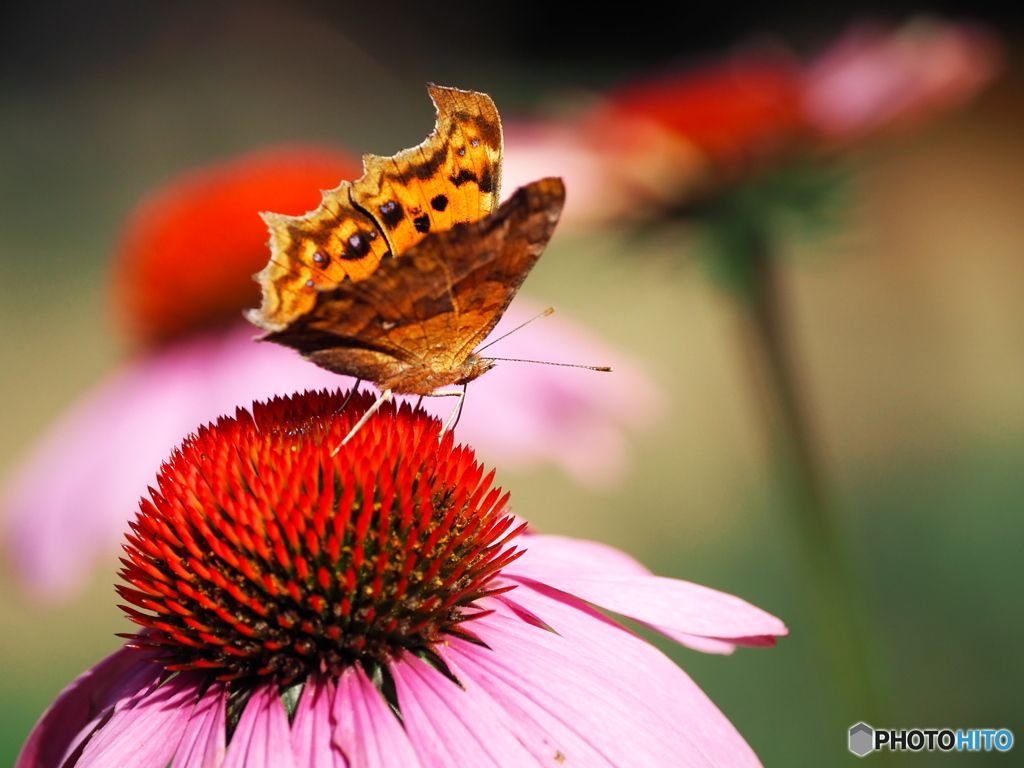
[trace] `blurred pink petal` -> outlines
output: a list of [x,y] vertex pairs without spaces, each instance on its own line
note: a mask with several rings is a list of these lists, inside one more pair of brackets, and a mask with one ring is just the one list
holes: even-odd
[[[551,362],[614,367],[612,373],[520,362],[499,362],[496,369],[469,386],[463,412],[456,429],[457,438],[476,447],[486,459],[507,468],[526,468],[547,460],[556,463],[576,480],[590,486],[610,486],[618,482],[628,463],[628,431],[648,426],[667,408],[667,397],[628,355],[603,343],[581,326],[557,313],[532,323],[488,348],[485,355]],[[490,337],[496,339],[540,313],[544,308],[518,296]],[[426,410],[446,418],[452,409],[454,398],[425,398]]]
[[613,220],[629,213],[636,204],[636,195],[615,166],[613,157],[581,139],[579,127],[568,123],[519,121],[504,125],[505,149],[502,182],[505,198],[517,189],[538,179],[550,176],[562,177],[567,189],[566,201],[559,223],[559,231],[575,227],[581,228]]
[[[91,565],[113,554],[130,518],[164,458],[191,431],[242,405],[306,389],[350,388],[354,381],[316,367],[291,350],[270,343],[254,343],[255,329],[242,322],[228,331],[189,336],[136,359],[113,374],[65,417],[11,477],[2,504],[6,511],[8,561],[25,587],[40,597],[62,598],[83,587]],[[535,322],[487,351],[497,354],[558,362],[583,362],[617,367],[613,374],[523,363],[504,363],[470,386],[456,434],[459,440],[475,445],[486,458],[509,468],[523,468],[552,460],[577,480],[593,486],[613,484],[627,466],[628,431],[648,424],[665,406],[665,397],[634,365],[558,315]],[[501,334],[538,313],[520,297],[494,333]],[[425,399],[430,410],[446,420],[455,406],[455,397]]]
[[804,95],[804,107],[809,123],[829,140],[849,141],[888,128],[911,125],[960,105],[993,79],[1001,67],[1000,50],[992,35],[980,27],[918,18],[895,30],[864,24],[853,28],[807,68]]

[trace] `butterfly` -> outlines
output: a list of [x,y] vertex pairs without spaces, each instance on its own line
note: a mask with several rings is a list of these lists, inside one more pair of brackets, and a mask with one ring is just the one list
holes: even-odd
[[325,193],[320,207],[302,217],[262,214],[271,231],[271,260],[255,277],[264,291],[261,308],[246,311],[249,320],[267,332],[261,339],[287,345],[320,367],[376,384],[386,398],[394,394],[430,395],[445,386],[466,384],[495,366],[494,360],[478,356],[474,351],[495,326],[549,242],[564,204],[565,192],[561,179],[547,178],[528,184],[498,207],[503,146],[500,120],[492,99],[485,94],[431,85],[428,89],[437,111],[435,130],[420,144],[390,157],[364,155],[364,176]]

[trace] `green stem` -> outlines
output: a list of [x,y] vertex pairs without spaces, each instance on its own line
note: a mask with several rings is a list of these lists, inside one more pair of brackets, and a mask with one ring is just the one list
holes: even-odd
[[[809,422],[788,342],[784,295],[780,285],[777,262],[768,245],[768,237],[753,237],[749,254],[751,272],[746,313],[750,342],[746,347],[767,390],[765,413],[773,439],[783,487],[799,540],[810,604],[817,625],[818,643],[822,659],[827,665],[836,688],[839,713],[848,727],[861,720],[881,728],[887,726],[876,684],[876,669],[870,662],[864,612],[828,500],[820,450]],[[879,753],[874,759],[893,756],[889,753]],[[845,743],[845,733],[835,735]]]

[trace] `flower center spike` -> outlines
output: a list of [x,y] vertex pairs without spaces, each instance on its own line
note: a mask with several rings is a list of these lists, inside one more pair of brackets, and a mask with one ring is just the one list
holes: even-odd
[[369,395],[355,395],[344,409],[344,395],[308,394],[271,402],[199,430],[163,466],[150,499],[144,499],[125,548],[123,578],[129,583],[118,587],[130,618],[147,629],[129,636],[131,647],[158,649],[168,669],[214,669],[223,680],[272,674],[287,682],[317,671],[338,676],[350,664],[382,665],[406,651],[430,657],[432,646],[451,635],[475,639],[465,622],[485,614],[475,601],[506,589],[490,586],[496,574],[520,553],[507,543],[521,531],[506,512],[507,500],[467,447],[455,447],[450,433],[441,437],[439,423],[422,411],[388,405],[342,447],[341,442],[372,400]]

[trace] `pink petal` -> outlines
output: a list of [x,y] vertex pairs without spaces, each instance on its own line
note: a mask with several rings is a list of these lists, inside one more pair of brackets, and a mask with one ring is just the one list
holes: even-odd
[[508,714],[492,700],[477,696],[470,696],[452,681],[420,659],[406,655],[392,669],[404,722],[410,740],[426,765],[455,765],[482,768],[527,768],[531,766],[556,765],[552,760],[541,762],[519,739],[515,723],[509,721]]
[[[516,589],[516,598],[555,628],[556,632],[541,631],[515,617],[502,605],[496,613],[474,622],[474,628],[490,650],[455,640],[441,653],[465,676],[464,684],[476,683],[518,720],[528,719],[534,728],[545,728],[565,765],[660,766],[758,766],[757,758],[731,724],[685,673],[654,647],[593,610],[571,599],[554,599],[528,588]],[[592,762],[596,753],[604,762]]]
[[215,682],[206,691],[198,702],[186,727],[172,764],[170,768],[220,768],[224,761],[226,750],[226,720],[227,688],[223,683]]
[[660,628],[654,628],[661,634],[684,646],[701,652],[713,654],[728,655],[733,653],[739,643],[732,642],[683,633],[667,631]]
[[28,738],[16,763],[16,768],[56,768],[87,739],[94,733],[95,728],[112,714],[115,708],[142,688],[150,685],[163,672],[159,667],[144,660],[144,656],[137,651],[122,648],[74,680],[46,710]]
[[333,681],[319,675],[309,677],[304,687],[291,728],[291,737],[297,768],[350,768],[344,752],[332,739],[334,727],[332,712],[336,686]]
[[224,768],[297,768],[292,745],[288,716],[279,696],[276,681],[259,683],[243,712],[229,744]]
[[528,554],[505,570],[542,580],[545,574],[567,572],[571,574],[636,575],[651,575],[650,571],[638,561],[619,549],[599,542],[554,535],[529,533],[516,541]]
[[592,723],[576,721],[572,713],[561,707],[547,709],[533,694],[532,688],[518,677],[514,664],[495,664],[488,651],[457,640],[443,654],[446,662],[465,687],[464,694],[473,710],[500,712],[499,728],[509,729],[532,756],[536,764],[549,766],[578,765],[590,768],[615,768],[590,740],[587,735]]
[[[123,704],[85,746],[81,757],[75,764],[76,768],[117,768],[129,764],[134,768],[164,768],[169,764],[179,745],[199,697],[203,676],[198,673],[182,673],[162,683],[157,679]],[[157,666],[158,673],[164,671]]]
[[[569,594],[605,609],[637,620],[685,645],[691,635],[737,643],[742,641],[759,646],[772,645],[774,636],[786,635],[789,631],[779,619],[735,596],[685,581],[654,576],[626,577],[577,576],[562,573],[543,576],[541,580],[509,576],[540,591],[550,588]],[[700,650],[707,650],[714,646],[701,644]]]
[[348,759],[348,768],[424,768],[424,764],[417,753],[399,719],[360,668],[354,667],[346,670],[338,680],[333,710],[335,722],[334,742]]
[[502,572],[505,577],[540,589],[553,588],[603,608],[637,620],[680,643],[704,652],[731,653],[736,644],[760,646],[774,645],[774,636],[786,635],[789,631],[779,619],[735,596],[685,581],[654,576],[629,556],[605,545],[551,536],[529,535],[519,540],[527,552]]

